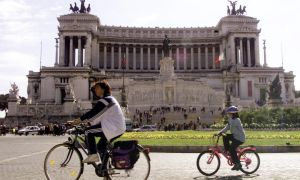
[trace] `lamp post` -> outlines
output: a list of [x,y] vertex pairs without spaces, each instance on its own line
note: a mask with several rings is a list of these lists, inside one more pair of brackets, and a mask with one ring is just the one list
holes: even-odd
[[225,104],[226,107],[230,107],[231,105],[231,97],[229,89],[227,85],[226,86],[226,93],[225,91],[226,95],[226,99]]
[[231,97],[229,87],[227,83],[228,79],[227,81],[228,76],[227,72],[228,74],[228,68],[225,72],[225,85],[226,83],[225,92],[226,99],[225,102],[225,107],[230,107],[231,105]]
[[127,108],[126,94],[125,89],[125,85],[124,80],[126,65],[126,61],[125,54],[124,54],[121,65],[122,65],[122,72],[123,76],[122,74],[123,81],[122,85],[121,98],[121,106],[125,108]]

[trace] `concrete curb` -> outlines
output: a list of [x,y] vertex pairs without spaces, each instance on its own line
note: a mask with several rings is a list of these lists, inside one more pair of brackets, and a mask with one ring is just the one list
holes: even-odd
[[[211,146],[145,146],[143,147],[150,148],[150,152],[157,152],[176,153],[199,153],[208,149]],[[256,146],[258,154],[259,153],[283,153],[300,152],[300,146]],[[240,147],[244,147],[246,146],[242,146]]]

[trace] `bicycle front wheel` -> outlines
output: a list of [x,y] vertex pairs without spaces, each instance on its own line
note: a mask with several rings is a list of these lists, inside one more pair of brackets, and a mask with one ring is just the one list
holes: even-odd
[[201,152],[197,159],[197,167],[200,173],[206,176],[210,176],[213,175],[219,170],[220,166],[220,159],[217,154],[216,154],[212,151],[209,150]]
[[241,171],[246,174],[251,174],[257,171],[260,165],[260,160],[259,156],[256,151],[250,150],[246,150],[239,156],[240,160],[242,167],[241,166]]
[[149,176],[151,167],[150,162],[149,152],[145,149],[142,146],[138,145],[139,154],[139,158],[132,169],[117,169],[112,166],[112,164],[111,157],[109,160],[107,170],[108,168],[108,174],[111,180],[112,179],[132,179],[147,180]]
[[66,179],[69,180],[78,180],[82,174],[83,170],[82,156],[78,149],[70,146],[72,145],[65,143],[63,144],[59,144],[50,149],[46,156],[45,160],[44,161],[44,172],[48,180]]

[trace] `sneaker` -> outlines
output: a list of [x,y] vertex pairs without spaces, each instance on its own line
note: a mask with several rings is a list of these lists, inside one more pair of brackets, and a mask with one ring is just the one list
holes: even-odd
[[241,169],[241,165],[242,164],[238,163],[236,164],[235,164],[233,168],[230,170],[234,170],[239,171]]
[[89,163],[98,162],[99,161],[99,157],[98,154],[90,154],[92,155],[88,155],[88,157],[81,162],[83,163]]

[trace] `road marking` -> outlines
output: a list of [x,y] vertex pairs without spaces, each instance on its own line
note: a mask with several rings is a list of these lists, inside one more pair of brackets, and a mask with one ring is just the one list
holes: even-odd
[[2,163],[10,162],[9,161],[17,160],[23,158],[30,157],[36,155],[42,154],[48,152],[48,150],[46,151],[42,151],[29,154],[19,156],[11,158],[5,159],[0,161],[0,165]]

